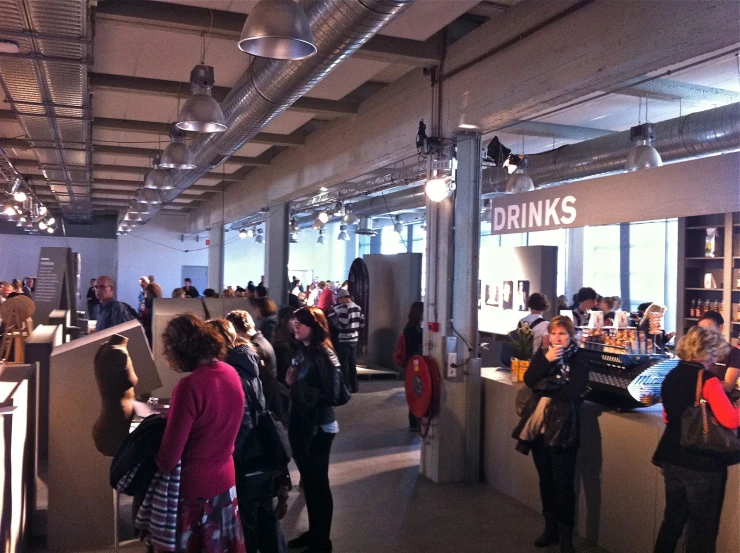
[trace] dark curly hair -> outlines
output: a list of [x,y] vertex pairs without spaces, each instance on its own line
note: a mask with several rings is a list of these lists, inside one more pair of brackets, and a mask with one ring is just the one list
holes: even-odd
[[173,318],[168,324],[162,335],[164,354],[171,366],[178,372],[191,372],[195,370],[203,359],[222,359],[225,354],[226,344],[217,330],[193,314],[187,313]]

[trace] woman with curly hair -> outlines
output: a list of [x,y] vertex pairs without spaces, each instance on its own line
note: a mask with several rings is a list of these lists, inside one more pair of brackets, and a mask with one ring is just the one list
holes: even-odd
[[235,469],[232,457],[235,441],[244,415],[245,397],[240,378],[233,367],[220,361],[225,352],[225,344],[217,330],[192,314],[185,314],[172,319],[162,335],[164,354],[171,367],[178,372],[189,373],[178,382],[173,391],[164,434],[156,458],[157,468],[168,474],[181,462],[181,468],[177,528],[177,553],[196,551],[204,553],[245,553],[244,538],[238,512],[235,482]]
[[301,475],[309,523],[309,530],[288,543],[291,548],[309,547],[304,553],[327,553],[332,551],[330,533],[333,511],[333,500],[328,477],[331,444],[339,430],[332,403],[334,388],[334,375],[340,364],[330,341],[328,323],[322,311],[315,307],[304,307],[295,312],[294,334],[298,344],[295,363],[287,372],[286,383],[290,388],[291,402],[289,434],[294,459]]

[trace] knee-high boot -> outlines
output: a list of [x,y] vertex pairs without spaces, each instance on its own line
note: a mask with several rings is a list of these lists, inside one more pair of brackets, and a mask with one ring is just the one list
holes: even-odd
[[573,527],[567,526],[561,524],[559,530],[559,539],[560,549],[561,553],[575,553],[573,542]]

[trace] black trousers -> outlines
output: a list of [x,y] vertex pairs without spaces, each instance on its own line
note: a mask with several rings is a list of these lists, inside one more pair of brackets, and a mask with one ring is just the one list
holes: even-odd
[[358,392],[358,384],[356,362],[357,342],[338,342],[337,349],[337,355],[339,359],[345,383],[350,389],[352,393]]
[[300,459],[295,458],[303,484],[303,489],[309,523],[309,533],[313,543],[320,546],[329,543],[332,518],[333,514],[333,499],[329,482],[329,461],[331,446],[336,434],[326,433],[319,428],[316,435],[311,440],[308,457]]
[[539,478],[539,487],[543,511],[546,518],[554,518],[561,524],[572,528],[575,523],[575,497],[574,480],[578,447],[565,448],[546,446],[541,438],[534,442],[531,450]]
[[666,503],[664,518],[659,531],[654,550],[655,553],[674,553],[678,541],[686,525],[686,553],[715,553],[721,514],[724,499],[727,476],[727,471],[719,472],[699,471],[674,465],[663,463]]
[[274,478],[271,470],[246,476],[237,471],[236,480],[237,496],[239,507],[239,512],[244,534],[246,550],[250,552],[255,552],[259,549],[260,553],[283,553],[285,549],[284,542],[280,525],[276,518],[273,507],[274,485]]

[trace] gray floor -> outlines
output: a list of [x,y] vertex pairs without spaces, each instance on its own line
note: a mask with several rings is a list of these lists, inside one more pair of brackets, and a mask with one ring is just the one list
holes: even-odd
[[[541,531],[541,518],[539,514],[482,484],[470,485],[436,485],[418,474],[420,438],[407,430],[407,411],[402,383],[393,381],[360,382],[360,390],[347,406],[338,409],[340,431],[332,451],[330,475],[335,504],[332,537],[336,553],[432,551],[437,552],[542,552],[531,544]],[[291,494],[291,507],[283,524],[289,539],[308,527],[301,494],[294,490]],[[578,539],[576,546],[579,552],[597,553],[603,550]],[[558,551],[557,546],[543,551]],[[295,483],[299,477],[293,473]]]
[[[539,550],[531,544],[541,530],[541,518],[539,514],[482,484],[436,485],[418,474],[420,438],[407,430],[407,409],[401,381],[376,380],[360,382],[360,393],[355,394],[348,405],[337,410],[340,430],[332,451],[330,475],[335,505],[332,537],[336,553],[388,553],[420,551],[439,553],[496,553],[557,552],[558,546]],[[289,511],[283,522],[288,539],[308,528],[303,495],[295,488],[291,494]],[[575,543],[579,553],[599,553],[604,551],[579,539]],[[135,541],[121,548],[127,553],[144,551]],[[299,481],[296,471],[291,474],[295,484]]]

